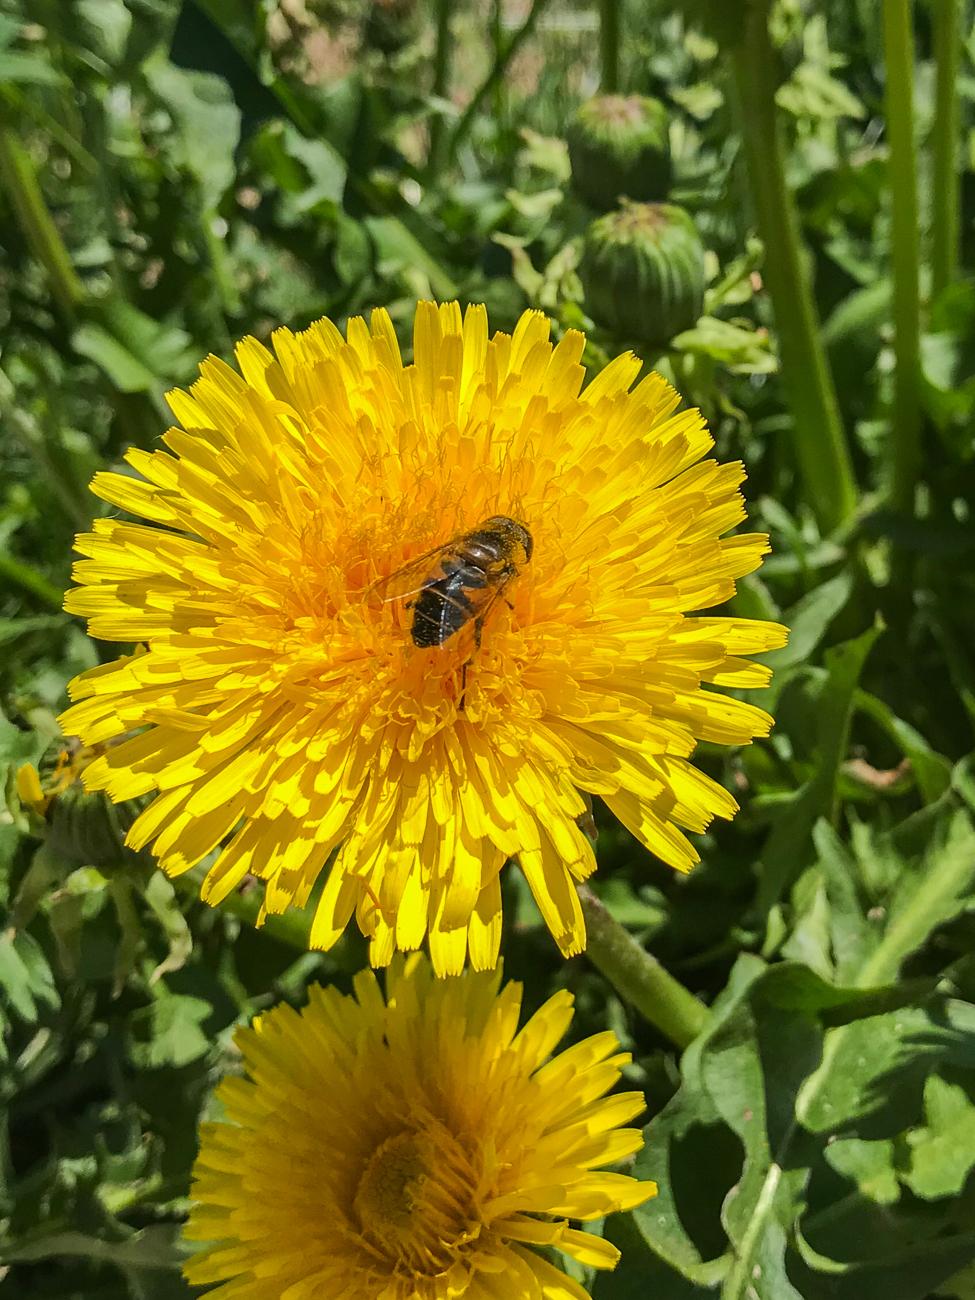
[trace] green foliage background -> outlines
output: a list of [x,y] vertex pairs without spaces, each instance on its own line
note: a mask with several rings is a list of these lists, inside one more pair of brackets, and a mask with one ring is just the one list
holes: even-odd
[[[0,770],[8,773],[0,829],[0,1278],[4,1296],[162,1300],[191,1294],[178,1272],[196,1125],[222,1072],[237,1069],[233,1027],[283,997],[300,1003],[309,980],[347,985],[366,955],[354,935],[328,956],[305,953],[301,917],[287,916],[257,932],[254,889],[213,912],[194,899],[199,873],[174,884],[119,846],[125,814],[69,792],[40,823],[16,799],[15,772],[49,746],[70,676],[117,653],[60,612],[74,537],[100,508],[85,485],[132,444],[152,448],[169,421],[161,397],[211,351],[228,358],[237,337],[388,306],[407,349],[418,297],[488,302],[493,327],[509,328],[527,305],[542,307],[560,331],[591,325],[575,269],[589,214],[570,191],[564,125],[598,80],[597,10],[560,1],[453,7],[452,72],[436,95],[435,11],[420,0],[3,0],[0,13]],[[879,6],[863,0],[777,0],[770,16],[786,162],[860,493],[858,512],[837,533],[822,534],[801,473],[795,410],[787,406],[729,86],[724,5],[629,2],[622,7],[621,85],[662,98],[671,114],[676,176],[672,199],[690,209],[710,254],[706,316],[659,356],[648,356],[712,422],[720,457],[745,459],[751,525],[771,532],[774,554],[733,601],[735,613],[783,620],[793,631],[762,702],[778,719],[772,738],[731,754],[703,745],[700,760],[743,804],[738,820],[701,838],[702,864],[685,880],[665,869],[599,811],[597,892],[616,917],[713,1011],[683,1059],[581,958],[563,964],[514,869],[506,872],[506,974],[524,981],[529,1008],[565,984],[577,995],[576,1037],[611,1026],[635,1056],[626,1083],[646,1090],[649,1122],[637,1171],[660,1182],[660,1197],[603,1228],[624,1250],[618,1271],[588,1280],[596,1300],[707,1296],[757,1300],[975,1298],[975,735],[975,594],[972,574],[975,376],[975,200],[971,13],[961,14],[961,274],[933,295],[924,276],[920,384],[923,460],[913,514],[887,507],[893,398],[890,179]],[[934,121],[933,2],[916,5],[916,112],[922,232],[932,223],[930,139]],[[629,343],[592,328],[587,361],[595,369]]]

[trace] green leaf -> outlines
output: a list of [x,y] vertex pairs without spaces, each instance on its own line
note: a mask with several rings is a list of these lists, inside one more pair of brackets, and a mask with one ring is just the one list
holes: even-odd
[[671,347],[677,351],[706,356],[740,374],[768,374],[777,371],[778,361],[768,332],[748,329],[711,316],[702,316],[692,328],[681,333],[672,340]]
[[177,165],[195,177],[199,185],[204,211],[212,211],[235,178],[234,152],[240,137],[240,114],[227,83],[215,74],[183,69],[164,59],[153,59],[143,69],[149,84],[171,113],[178,130],[169,143],[170,153]]
[[72,337],[72,345],[79,354],[88,358],[104,371],[116,388],[123,392],[129,393],[150,390],[156,382],[156,377],[151,370],[135,357],[105,329],[91,322],[80,325]]
[[602,1235],[622,1251],[620,1262],[612,1272],[598,1271],[589,1289],[593,1300],[646,1300],[647,1295],[663,1300],[702,1300],[715,1294],[711,1286],[697,1285],[665,1262],[650,1246],[630,1214],[615,1214],[606,1219]]
[[200,1025],[211,1013],[211,1003],[199,998],[171,993],[159,984],[156,998],[150,1006],[135,1013],[130,1019],[133,1037],[130,1049],[133,1060],[141,1069],[184,1066],[202,1056],[208,1051],[210,1044]]
[[25,1023],[37,1023],[43,1006],[56,1008],[60,1001],[49,964],[39,944],[29,933],[6,929],[0,933],[0,990],[3,994],[3,1000]]
[[894,1163],[895,1149],[893,1141],[886,1139],[869,1140],[858,1138],[838,1138],[826,1148],[825,1157],[830,1166],[844,1176],[856,1182],[862,1194],[881,1205],[896,1203],[901,1196],[901,1189]]
[[853,589],[852,573],[846,570],[838,575],[816,586],[785,613],[780,620],[789,628],[789,642],[781,648],[755,657],[777,672],[807,661],[825,636],[831,623],[847,604]]
[[908,759],[919,790],[926,803],[932,803],[941,797],[951,784],[952,770],[949,760],[934,751],[925,738],[915,728],[895,714],[892,709],[877,697],[859,689],[855,696],[855,708],[873,718],[899,745]]
[[289,206],[298,217],[312,211],[322,201],[336,205],[341,204],[346,184],[347,168],[344,160],[328,142],[320,139],[310,140],[304,137],[289,124],[285,124],[282,140],[289,155],[299,162],[307,176],[307,182],[289,201]]
[[22,83],[38,85],[65,85],[65,77],[50,65],[44,52],[30,53],[2,50],[0,54],[0,83]]
[[102,369],[119,391],[126,393],[153,391],[162,383],[185,380],[193,372],[193,355],[189,348],[189,336],[181,329],[169,323],[156,321],[118,297],[97,304],[92,310],[92,318],[80,324],[72,336],[72,345],[79,354],[87,357]]
[[959,1195],[975,1162],[975,1110],[968,1091],[962,1085],[950,1083],[933,1073],[925,1083],[924,1102],[927,1125],[906,1135],[910,1152],[910,1168],[900,1177],[917,1196],[928,1199]]
[[185,918],[180,910],[175,890],[171,881],[159,870],[152,872],[144,892],[145,900],[164,931],[169,949],[167,957],[153,970],[150,979],[153,983],[166,973],[177,971],[184,966],[192,951],[193,941],[191,932]]
[[365,218],[365,225],[375,243],[384,275],[403,274],[408,271],[417,271],[427,280],[435,296],[441,299],[448,299],[456,295],[456,286],[447,272],[436,262],[405,225],[395,216]]

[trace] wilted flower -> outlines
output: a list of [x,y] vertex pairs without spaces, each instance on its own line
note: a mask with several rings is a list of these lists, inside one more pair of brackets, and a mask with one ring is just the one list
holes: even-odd
[[[769,672],[741,657],[782,644],[785,629],[766,622],[691,614],[726,600],[768,547],[764,535],[720,536],[743,520],[742,465],[700,460],[713,443],[698,411],[675,412],[679,396],[654,373],[629,392],[641,365],[631,354],[617,358],[583,390],[583,336],[571,331],[553,348],[544,316],[528,311],[512,334],[489,337],[485,310],[421,303],[417,308],[413,365],[405,366],[387,313],[348,321],[347,339],[326,319],[301,334],[275,333],[276,357],[251,338],[236,351],[243,376],[210,357],[191,393],[174,392],[169,401],[184,427],[165,434],[168,451],[128,451],[139,477],[100,472],[92,486],[104,499],[151,523],[102,518],[76,543],[84,556],[65,607],[89,618],[91,635],[147,647],[76,678],[63,725],[91,745],[144,726],[87,767],[84,782],[118,800],[159,791],[128,833],[133,848],[150,844],[166,872],[182,873],[231,836],[208,876],[202,896],[216,904],[250,872],[267,881],[266,912],[304,904],[329,855],[339,849],[317,908],[310,942],[330,947],[355,911],[376,966],[428,939],[438,973],[494,966],[501,938],[501,866],[516,857],[564,954],[579,952],[586,938],[575,886],[595,869],[592,848],[575,821],[586,809],[582,792],[597,794],[650,850],[683,871],[698,857],[678,828],[697,831],[737,810],[733,796],[688,761],[699,739],[739,745],[769,730],[766,712],[701,685],[761,687]],[[479,550],[481,568],[456,569],[476,529],[500,516],[508,530],[504,573]]]
[[607,1094],[628,1059],[611,1031],[592,1036],[545,1063],[572,1020],[572,997],[562,990],[517,1033],[522,988],[510,983],[499,993],[500,971],[436,980],[425,958],[396,959],[388,975],[385,1003],[370,970],[356,977],[357,999],[315,987],[303,1012],[279,1005],[236,1036],[250,1079],[226,1078],[217,1091],[230,1122],[203,1125],[188,1237],[211,1244],[184,1266],[192,1284],[224,1283],[218,1294],[230,1300],[333,1300],[460,1300],[588,1300],[583,1289],[532,1248],[547,1245],[595,1268],[613,1268],[620,1254],[612,1244],[567,1224],[634,1207],[656,1193],[655,1184],[597,1168],[631,1155],[642,1146],[641,1130],[621,1127],[645,1109],[640,1093]]

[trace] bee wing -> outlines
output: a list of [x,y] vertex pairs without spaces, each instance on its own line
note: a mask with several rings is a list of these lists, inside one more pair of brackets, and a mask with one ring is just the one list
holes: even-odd
[[448,542],[416,557],[384,578],[380,579],[368,589],[368,594],[378,594],[381,603],[408,599],[421,593],[429,583],[435,560],[452,545]]

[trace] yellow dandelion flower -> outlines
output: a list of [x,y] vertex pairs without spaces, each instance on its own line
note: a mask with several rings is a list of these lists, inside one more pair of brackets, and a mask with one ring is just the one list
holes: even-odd
[[128,844],[151,849],[169,874],[184,872],[231,835],[202,892],[215,905],[250,872],[266,880],[266,912],[304,905],[327,858],[338,849],[315,914],[310,943],[330,947],[355,912],[376,966],[428,939],[438,973],[494,966],[501,936],[500,867],[516,857],[564,954],[581,951],[586,937],[575,887],[596,865],[578,821],[586,792],[598,795],[648,848],[680,870],[698,858],[679,828],[697,831],[737,810],[733,797],[688,762],[698,739],[741,745],[770,729],[765,711],[701,686],[761,687],[769,673],[741,656],[783,644],[785,629],[765,622],[694,614],[728,598],[768,548],[765,535],[722,535],[743,520],[742,466],[700,459],[713,443],[698,411],[676,412],[679,396],[655,373],[633,386],[641,362],[624,354],[584,387],[583,335],[571,331],[554,347],[543,315],[528,311],[512,333],[489,336],[485,309],[418,304],[412,365],[404,366],[388,314],[349,320],[346,338],[326,319],[297,335],[279,329],[272,353],[250,338],[236,350],[241,375],[211,356],[191,390],[168,398],[181,425],[163,436],[168,450],[128,452],[138,476],[99,472],[92,490],[148,524],[103,517],[76,544],[82,555],[65,608],[88,619],[92,636],[145,644],[133,654],[75,678],[62,726],[93,744],[142,727],[86,768],[85,784],[118,800],[159,792],[129,831]]
[[644,1096],[634,1092],[607,1094],[630,1059],[611,1032],[597,1034],[547,1061],[572,1019],[572,996],[559,991],[517,1032],[522,986],[509,982],[499,994],[500,971],[437,979],[425,957],[397,958],[388,973],[386,1002],[371,970],[356,976],[356,998],[316,986],[303,1013],[281,1005],[235,1035],[250,1079],[226,1078],[217,1090],[231,1122],[203,1124],[193,1192],[196,1201],[185,1235],[210,1246],[184,1265],[192,1284],[220,1284],[225,1300],[449,1300],[588,1300],[585,1291],[532,1248],[546,1245],[595,1268],[614,1268],[620,1253],[609,1242],[568,1225],[641,1204],[656,1192],[655,1184],[598,1168],[622,1160],[643,1146],[640,1129],[620,1128],[644,1111]]

